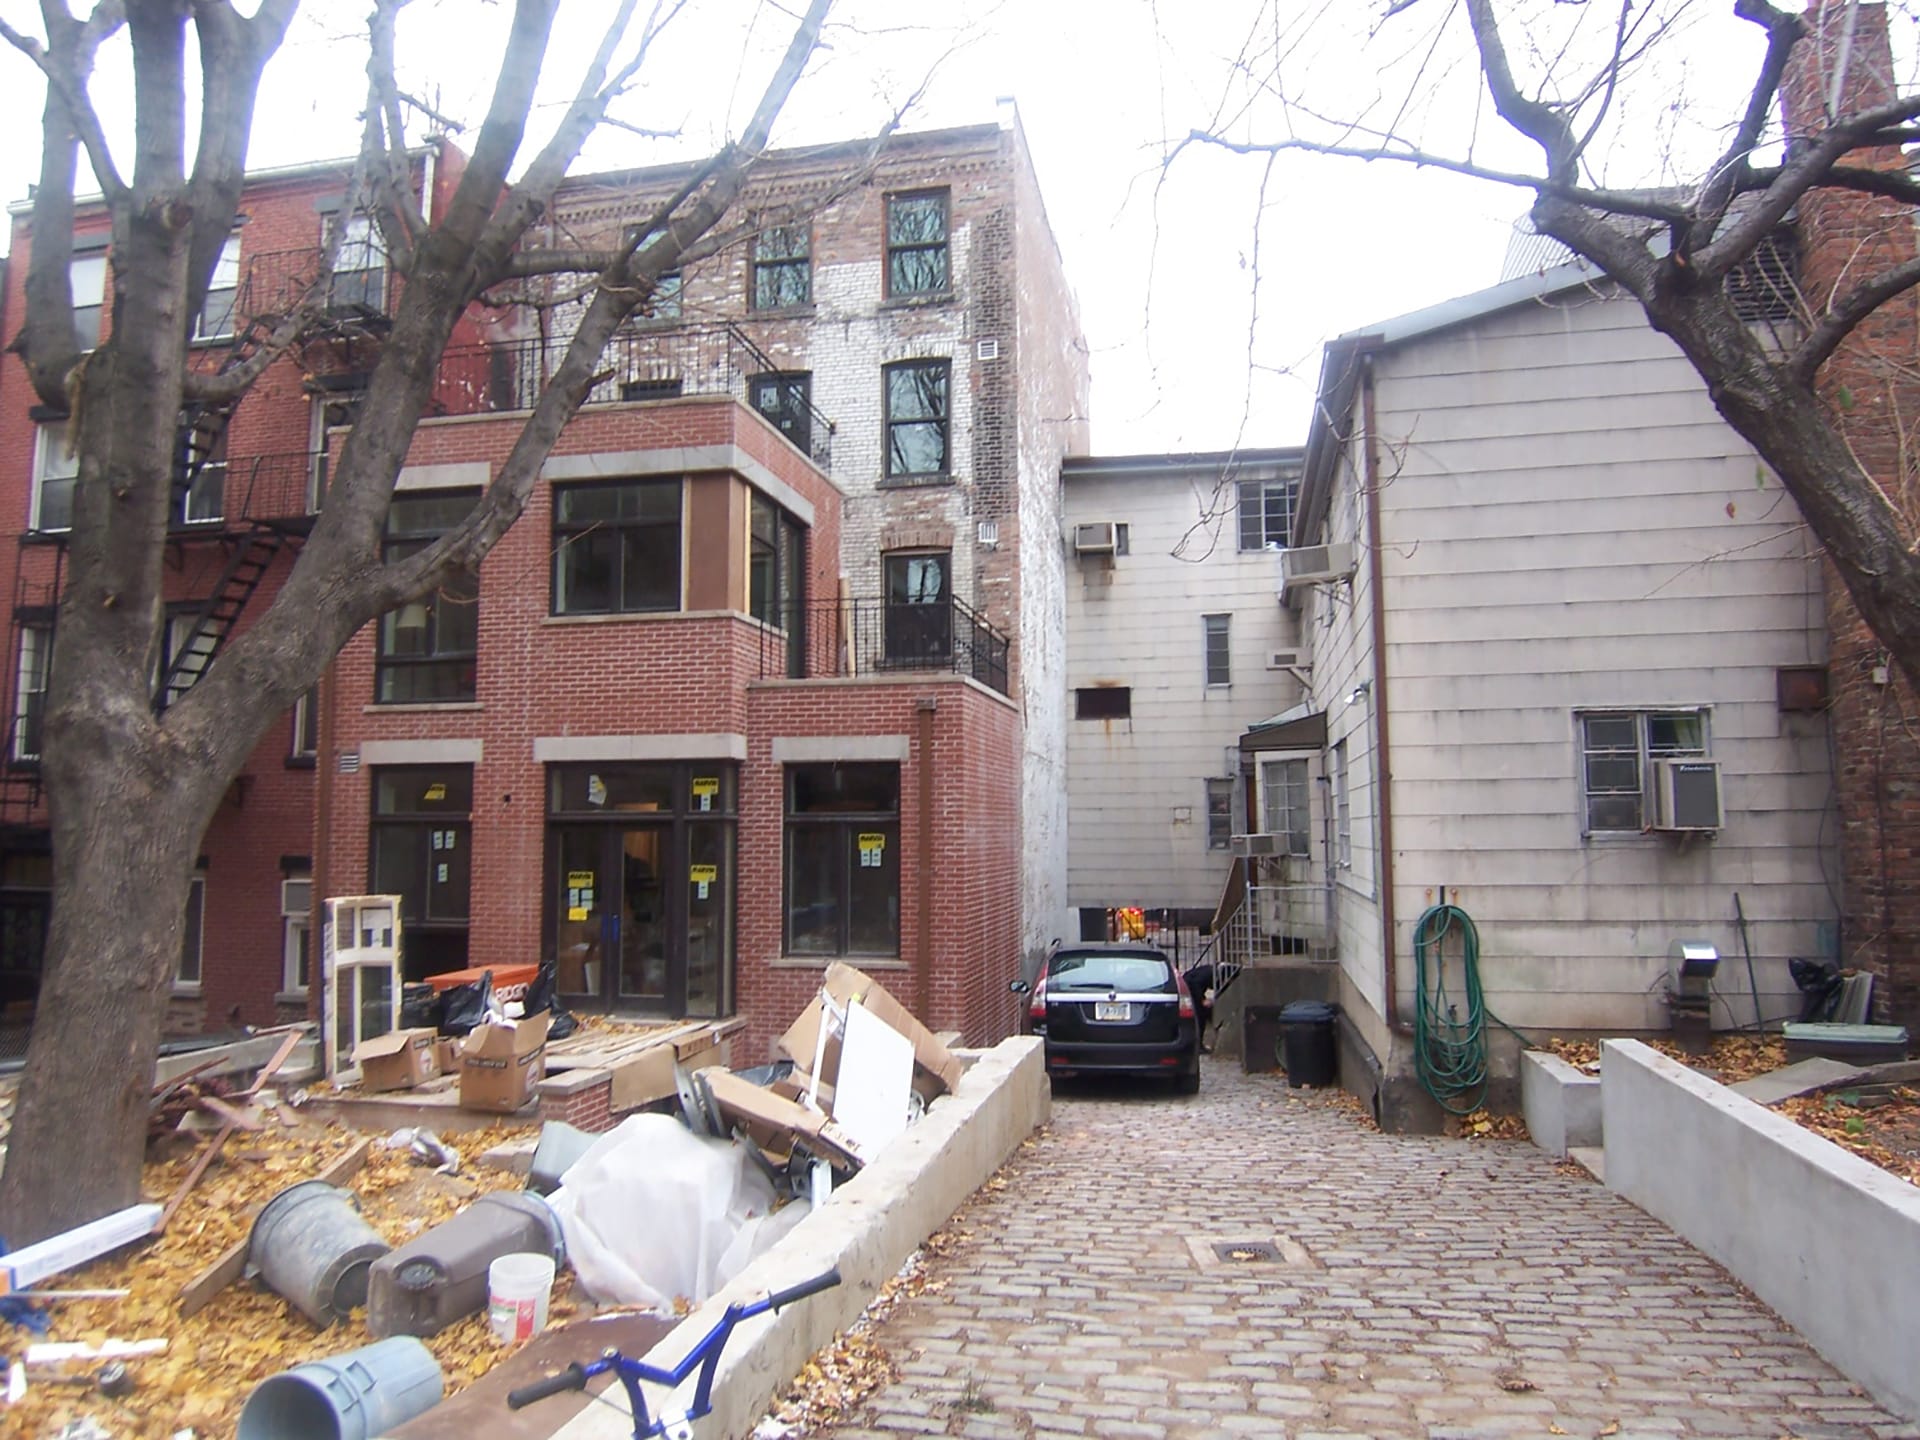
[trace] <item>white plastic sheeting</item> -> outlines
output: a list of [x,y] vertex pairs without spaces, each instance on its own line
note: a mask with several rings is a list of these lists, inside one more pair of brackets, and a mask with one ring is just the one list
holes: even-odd
[[672,1313],[677,1301],[698,1305],[806,1217],[807,1206],[793,1204],[773,1213],[774,1188],[739,1143],[696,1137],[671,1116],[635,1114],[598,1139],[566,1172],[562,1186],[549,1198],[563,1228],[569,1261],[591,1296],[602,1302],[636,1305]]

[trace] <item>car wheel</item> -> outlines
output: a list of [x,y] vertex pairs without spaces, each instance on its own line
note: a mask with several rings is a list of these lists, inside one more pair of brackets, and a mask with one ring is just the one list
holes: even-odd
[[1177,1093],[1190,1096],[1199,1093],[1201,1086],[1201,1074],[1197,1061],[1191,1071],[1180,1074],[1176,1079]]

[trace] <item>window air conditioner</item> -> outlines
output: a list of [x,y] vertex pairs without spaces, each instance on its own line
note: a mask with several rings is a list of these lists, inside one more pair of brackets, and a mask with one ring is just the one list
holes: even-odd
[[1660,759],[1655,761],[1655,830],[1675,832],[1711,832],[1723,827],[1719,763],[1709,759]]
[[284,918],[304,919],[308,917],[311,911],[312,880],[307,878],[294,879],[283,879],[281,887],[281,913]]
[[1232,836],[1232,853],[1238,856],[1262,856],[1283,855],[1287,853],[1287,836],[1278,834],[1258,833]]
[[1305,649],[1277,649],[1269,652],[1266,667],[1271,670],[1307,669],[1311,667],[1311,661]]
[[1283,592],[1298,585],[1344,579],[1352,575],[1355,568],[1355,551],[1352,543],[1335,543],[1324,545],[1288,548],[1280,551],[1280,566]]
[[1074,527],[1073,547],[1076,554],[1114,554],[1116,550],[1116,526],[1111,522],[1079,524]]

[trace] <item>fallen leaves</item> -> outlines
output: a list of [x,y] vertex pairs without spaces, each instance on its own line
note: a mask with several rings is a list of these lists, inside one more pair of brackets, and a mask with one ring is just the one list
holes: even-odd
[[1777,1108],[1789,1118],[1908,1183],[1920,1186],[1920,1090],[1900,1086],[1869,1108],[1860,1108],[1860,1097],[1844,1090],[1791,1098]]
[[1483,1108],[1461,1118],[1459,1131],[1465,1138],[1477,1140],[1523,1140],[1529,1137],[1523,1116],[1508,1114],[1497,1114]]

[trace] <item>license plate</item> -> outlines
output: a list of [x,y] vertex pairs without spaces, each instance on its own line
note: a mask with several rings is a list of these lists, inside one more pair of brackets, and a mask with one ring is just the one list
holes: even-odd
[[1129,1002],[1094,1002],[1094,1018],[1098,1021],[1128,1021],[1131,1017],[1131,1008]]

